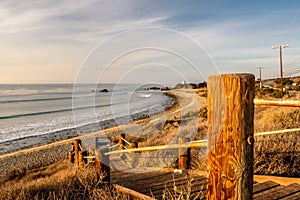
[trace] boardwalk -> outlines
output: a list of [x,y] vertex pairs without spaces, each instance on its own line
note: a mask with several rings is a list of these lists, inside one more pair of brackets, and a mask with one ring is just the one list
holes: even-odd
[[[193,174],[189,174],[188,171],[183,171],[183,173],[174,173],[170,171],[157,170],[155,171],[143,172],[139,173],[121,172],[114,171],[111,175],[112,183],[116,184],[151,197],[154,197],[154,199],[163,199],[163,196],[173,195],[182,196],[183,198],[188,197],[199,199],[206,199],[206,176],[202,175]],[[272,181],[265,181],[267,182],[259,183],[255,182],[253,190],[254,200],[267,200],[271,199],[294,200],[300,200],[300,185],[295,183],[285,186],[284,186]]]

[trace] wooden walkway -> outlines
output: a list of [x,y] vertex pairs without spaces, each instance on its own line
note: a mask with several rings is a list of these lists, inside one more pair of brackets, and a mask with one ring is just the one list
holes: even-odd
[[[189,197],[192,199],[206,199],[206,177],[202,175],[193,174],[189,174],[186,170],[181,173],[176,173],[164,171],[160,170],[161,171],[153,171],[137,173],[124,172],[120,172],[114,171],[111,175],[111,183],[124,187],[142,194],[146,197],[150,199],[154,197],[154,199],[162,199],[165,197],[177,196],[177,197],[181,196],[183,200]],[[290,185],[284,186],[272,181],[265,181],[267,182],[259,183],[255,182],[253,190],[254,200],[267,200],[271,199],[294,200],[300,200],[300,185],[295,183]]]

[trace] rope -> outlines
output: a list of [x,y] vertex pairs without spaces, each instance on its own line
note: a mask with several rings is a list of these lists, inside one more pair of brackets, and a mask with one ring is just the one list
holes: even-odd
[[[128,148],[124,147],[126,149],[121,150],[118,150],[105,153],[105,155],[109,155],[121,153],[134,152],[148,151],[163,150],[171,149],[188,148],[193,148],[207,146],[207,144],[208,140],[206,139],[202,140],[200,140],[192,141],[188,143],[180,144],[176,144],[166,145],[156,146],[144,147],[127,149]],[[275,134],[282,133],[293,132],[300,131],[300,128],[296,128],[292,129],[289,129],[274,131],[265,132],[255,133],[254,136],[258,136]]]
[[295,128],[293,129],[289,129],[281,130],[273,131],[265,132],[255,133],[254,136],[257,136],[268,135],[282,133],[293,132],[300,131],[300,128]]
[[83,150],[82,146],[80,145],[82,144],[78,144],[79,147],[81,151]]
[[195,140],[188,143],[204,143],[209,141],[206,139],[202,139],[204,140]]
[[176,144],[167,145],[155,146],[147,147],[135,148],[120,150],[113,151],[105,153],[105,155],[117,154],[120,153],[133,152],[146,151],[163,150],[170,149],[187,148],[191,148],[207,146],[207,142],[202,142],[204,143],[194,143]]
[[125,139],[123,137],[122,140],[129,145],[131,145],[131,143]]

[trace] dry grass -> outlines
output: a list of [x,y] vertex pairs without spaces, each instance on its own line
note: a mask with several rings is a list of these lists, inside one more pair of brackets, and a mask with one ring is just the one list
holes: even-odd
[[93,167],[79,172],[74,166],[66,161],[62,161],[43,169],[38,169],[34,171],[27,171],[18,175],[14,172],[10,175],[8,175],[2,180],[0,188],[0,199],[6,200],[10,199],[14,200],[43,199],[51,199],[55,200],[62,199],[113,199],[130,199],[125,195],[123,195],[108,187],[108,185],[102,182],[97,175],[97,174]]
[[[255,138],[256,140],[254,148],[255,152],[254,159],[254,168],[255,174],[274,175],[296,177],[300,177],[300,132],[292,132],[290,133],[283,133],[265,136],[259,136]],[[257,107],[255,117],[255,131],[258,132],[287,129],[292,128],[296,128],[300,127],[300,108],[268,107]]]
[[193,187],[192,186],[193,178],[190,178],[188,182],[183,185],[176,186],[175,182],[174,180],[173,187],[169,188],[166,188],[163,192],[162,199],[165,200],[195,200],[206,199],[206,184],[204,184],[200,185],[200,189],[199,192],[194,192],[192,191]]

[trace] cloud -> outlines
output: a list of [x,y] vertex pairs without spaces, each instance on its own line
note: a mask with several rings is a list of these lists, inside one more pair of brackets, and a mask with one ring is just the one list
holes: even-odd
[[[299,11],[292,1],[289,5],[278,2],[280,5],[262,4],[258,1],[246,3],[238,3],[231,1],[189,1],[185,2],[175,1],[138,0],[124,1],[112,1],[96,0],[88,1],[80,0],[75,3],[66,0],[22,1],[11,0],[0,2],[0,38],[1,42],[0,51],[2,55],[0,62],[0,67],[5,67],[17,72],[17,69],[26,67],[34,76],[33,68],[44,69],[45,73],[39,75],[44,77],[49,82],[56,82],[54,71],[49,70],[51,67],[55,69],[64,68],[70,70],[65,75],[68,82],[75,79],[74,75],[77,71],[80,64],[92,49],[98,44],[115,35],[124,31],[146,27],[162,27],[173,28],[192,38],[205,48],[211,58],[218,66],[221,72],[248,71],[256,73],[256,65],[265,65],[275,69],[278,61],[278,54],[271,51],[271,46],[283,43],[292,43],[291,48],[286,52],[285,59],[287,63],[297,58],[300,50],[300,40],[298,43],[299,28],[298,24],[299,18]],[[198,55],[197,48],[191,49],[186,43],[155,32],[151,37],[156,38],[154,45],[166,44],[172,47],[178,47],[178,51],[190,52],[191,59],[196,59]],[[164,62],[172,57],[156,55],[139,55],[134,58],[123,59],[124,66],[134,66],[146,63]],[[131,42],[124,40],[119,43],[114,43],[111,47],[107,47],[105,54],[113,53],[114,45],[128,46]],[[209,65],[199,64],[199,69],[204,69]],[[138,36],[135,40],[143,45],[143,41]],[[19,81],[13,76],[10,72],[11,81]],[[54,74],[48,77],[46,72]],[[2,76],[6,76],[0,72],[0,81]],[[278,7],[282,7],[279,14]]]

